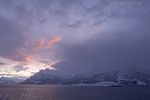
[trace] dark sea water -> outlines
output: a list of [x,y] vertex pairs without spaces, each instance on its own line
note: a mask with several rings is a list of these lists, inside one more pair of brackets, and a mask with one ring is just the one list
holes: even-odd
[[150,86],[134,86],[116,87],[88,87],[70,86],[60,86],[42,85],[0,85],[0,100],[150,100]]

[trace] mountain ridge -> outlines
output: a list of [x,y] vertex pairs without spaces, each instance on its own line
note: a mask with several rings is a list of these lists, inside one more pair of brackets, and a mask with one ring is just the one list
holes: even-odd
[[150,84],[150,79],[149,81],[150,76],[149,74],[145,74],[141,72],[133,71],[132,72],[121,75],[122,73],[118,71],[113,72],[97,73],[83,73],[75,75],[69,78],[55,74],[55,70],[54,73],[52,70],[46,69],[38,72],[23,82],[23,84],[45,84],[62,85],[67,85],[86,84],[101,84],[102,82],[109,83],[116,83],[116,85],[119,84],[132,84],[130,85],[137,84]]

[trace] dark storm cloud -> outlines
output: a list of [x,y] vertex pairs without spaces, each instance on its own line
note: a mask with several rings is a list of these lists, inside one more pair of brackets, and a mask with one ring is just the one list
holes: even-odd
[[[86,43],[77,45],[63,45],[65,49],[63,54],[64,56],[67,60],[64,61],[57,64],[53,66],[61,70],[60,71],[70,74],[86,72],[94,71],[92,72],[99,71],[119,70],[123,71],[124,70],[128,70],[133,68],[137,70],[137,69],[143,71],[150,71],[150,27],[149,29],[150,24],[149,20],[150,16],[150,12],[148,11],[149,7],[147,5],[148,2],[142,2],[142,6],[136,5],[124,5],[125,14],[120,11],[115,11],[116,9],[111,11],[107,17],[109,19],[108,22],[109,24],[109,21],[116,20],[117,25],[118,26],[115,26],[116,24],[110,23],[113,25],[107,25],[108,29],[110,28],[110,32],[109,30],[107,30],[100,35],[98,35],[87,41]],[[117,23],[118,19],[123,19],[125,23],[119,22],[118,21]],[[118,4],[117,10],[121,9],[123,7],[119,5]]]
[[24,71],[28,69],[27,67],[21,65],[17,65],[12,68],[17,72]]
[[[150,67],[150,43],[146,33],[141,33],[139,36],[132,36],[128,33],[122,33],[120,32],[116,34],[114,38],[107,36],[102,36],[92,39],[91,40],[91,41],[81,45],[74,46],[70,46],[66,47],[65,52],[64,54],[67,59],[67,61],[61,62],[53,66],[55,67],[66,73],[69,74],[80,73],[84,72],[97,71],[103,72],[101,71],[120,70],[122,71],[127,69],[134,68],[138,69],[139,68],[146,69],[150,70],[149,65]],[[135,35],[137,33],[133,34]]]

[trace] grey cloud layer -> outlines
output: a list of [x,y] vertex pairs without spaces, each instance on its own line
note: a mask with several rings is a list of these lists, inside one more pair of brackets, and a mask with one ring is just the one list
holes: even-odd
[[28,68],[21,65],[18,65],[13,67],[16,72],[24,71],[28,69]]
[[[64,54],[67,59],[67,61],[62,62],[55,65],[53,66],[61,70],[63,74],[63,72],[64,72],[68,74],[80,73],[85,72],[90,72],[101,71],[99,72],[105,71],[109,71],[114,70],[112,71],[118,70],[122,71],[134,68],[136,70],[146,71],[147,69],[147,73],[150,69],[149,67],[150,65],[150,59],[149,61],[150,55],[150,49],[149,44],[150,46],[149,38],[145,37],[148,35],[145,33],[141,33],[141,35],[135,37],[135,36],[130,35],[130,33],[124,33],[118,32],[114,37],[110,37],[109,35],[104,36],[100,36],[96,38],[91,39],[90,41],[84,44],[75,46],[67,46]],[[136,35],[136,34],[137,33],[133,34]]]
[[14,55],[13,54],[17,48],[22,47],[23,45],[23,43],[25,38],[22,33],[23,33],[19,25],[18,25],[13,21],[5,19],[4,17],[0,16],[0,49],[1,47],[0,52],[0,56],[6,57],[8,58],[12,58],[10,57]]
[[94,71],[92,72],[99,71],[119,70],[123,71],[124,70],[128,70],[133,68],[135,70],[147,71],[147,73],[150,69],[149,67],[150,65],[150,30],[149,28],[150,24],[149,20],[150,16],[150,12],[148,11],[149,7],[148,8],[147,3],[150,3],[146,1],[144,3],[143,1],[141,6],[138,6],[134,5],[130,7],[129,5],[123,6],[124,10],[119,10],[123,7],[119,5],[117,5],[119,6],[112,9],[111,9],[107,17],[108,18],[108,22],[106,22],[108,28],[105,28],[109,30],[104,30],[102,34],[101,35],[97,35],[91,39],[87,42],[83,44],[72,46],[74,45],[67,45],[65,50],[64,51],[64,56],[66,57],[67,61],[62,62],[55,65],[53,66],[59,69],[68,74],[87,72]]
[[0,65],[7,65],[7,63],[0,62]]
[[[33,36],[38,37],[46,34],[52,36],[59,36],[63,37],[63,41],[60,45],[59,49],[54,51],[58,52],[56,56],[66,59],[66,60],[53,66],[68,73],[72,73],[88,71],[97,69],[102,70],[119,69],[123,69],[131,66],[136,68],[140,66],[140,68],[147,69],[150,65],[149,61],[150,55],[149,49],[150,41],[149,29],[150,23],[149,1],[147,0],[138,1],[130,0],[125,1],[121,0],[25,0],[1,0],[0,4],[0,56],[8,58],[13,59],[16,48],[22,48],[28,39],[34,39]],[[140,5],[136,4],[141,1]]]

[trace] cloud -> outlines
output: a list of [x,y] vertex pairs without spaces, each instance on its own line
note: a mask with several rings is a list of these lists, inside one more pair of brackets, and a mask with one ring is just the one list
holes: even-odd
[[46,48],[50,48],[51,46],[52,45],[57,42],[61,40],[61,37],[56,37],[52,38],[50,41],[49,40],[47,45]]
[[12,68],[17,72],[24,71],[25,71],[29,68],[26,67],[21,65],[17,65]]
[[52,62],[48,61],[40,61],[40,62],[45,64],[52,65]]
[[9,20],[5,18],[0,15],[0,24],[1,22],[0,27],[0,48],[1,46],[0,52],[0,56],[5,57],[12,59],[14,59],[10,57],[14,55],[13,54],[16,50],[18,48],[22,47],[24,44],[25,37],[24,36],[22,33],[23,33],[22,30],[18,24],[13,21]]
[[0,77],[8,77],[14,75],[12,74],[0,74]]
[[[9,59],[19,62],[18,66],[19,65],[27,64],[33,60],[39,60],[40,58],[39,64],[41,60],[50,62],[42,62],[47,66],[51,65],[51,61],[59,60],[60,58],[66,60],[61,62],[54,65],[54,67],[64,71],[63,73],[65,74],[95,70],[96,69],[102,71],[112,69],[123,69],[129,66],[143,66],[143,69],[148,68],[149,64],[149,43],[150,38],[149,31],[149,20],[150,16],[149,9],[149,1],[145,0],[141,1],[142,2],[139,6],[136,2],[130,0],[124,1],[124,5],[120,5],[121,0],[79,0],[29,0],[18,0],[20,1],[12,0],[0,0],[0,56]],[[56,43],[58,42],[57,46],[51,46]],[[63,41],[59,42],[62,38],[63,36]],[[49,41],[49,36],[51,38]]]
[[47,38],[43,37],[45,38],[43,38],[38,42],[34,45],[32,46],[32,50],[38,50],[42,49],[49,48],[55,43],[61,40],[61,37],[53,37],[52,39],[48,41],[48,43],[46,43],[47,41]]
[[[59,69],[62,74],[73,74],[87,72],[92,72],[94,73],[98,71],[100,72],[107,71],[117,70],[124,71],[132,69],[146,72],[150,71],[149,65],[150,66],[149,60],[150,54],[150,33],[149,35],[150,29],[147,27],[150,25],[147,21],[149,20],[150,14],[148,11],[149,7],[147,5],[145,0],[140,7],[137,5],[132,6],[130,5],[122,6],[126,9],[122,10],[118,10],[122,8],[123,7],[119,5],[115,6],[107,12],[105,12],[105,18],[109,19],[108,20],[104,22],[106,23],[95,25],[100,27],[102,31],[100,31],[95,35],[91,36],[86,42],[82,43],[74,44],[70,44],[68,43],[60,45],[60,46],[64,48],[60,50],[64,50],[63,51],[62,55],[66,60],[56,64],[52,67]],[[93,30],[93,35],[95,31],[96,30]],[[89,35],[88,33],[85,34]],[[79,38],[74,38],[77,39]],[[79,42],[81,41],[76,41]]]
[[[92,39],[88,42],[84,44],[65,47],[64,53],[63,54],[64,56],[67,60],[60,62],[51,67],[53,67],[60,70],[62,73],[63,74],[72,74],[88,72],[93,72],[100,71],[98,72],[119,70],[122,71],[131,69],[132,68],[139,70],[140,68],[140,71],[145,70],[150,71],[150,67],[149,69],[150,63],[149,64],[150,51],[149,53],[150,47],[149,48],[150,43],[147,37],[145,36],[147,35],[143,33],[139,34],[142,35],[135,38],[136,37],[129,36],[131,35],[127,33],[123,33],[121,36],[120,33],[116,34],[114,38],[110,37],[109,35],[107,36],[100,36],[96,38]],[[145,38],[141,39],[141,37],[145,37]],[[136,32],[134,35],[137,34]]]
[[23,59],[22,63],[29,63],[33,60],[32,59],[36,57],[36,55],[31,54],[29,55],[24,56],[24,61]]
[[40,61],[40,63],[44,64],[43,67],[44,68],[48,68],[52,70],[57,70],[51,66],[55,65],[57,62],[55,61],[50,61],[42,60],[44,61]]
[[44,44],[46,40],[46,38],[43,38],[31,48],[34,50],[38,50],[43,48],[44,46]]
[[7,65],[7,63],[1,62],[0,61],[0,65]]

